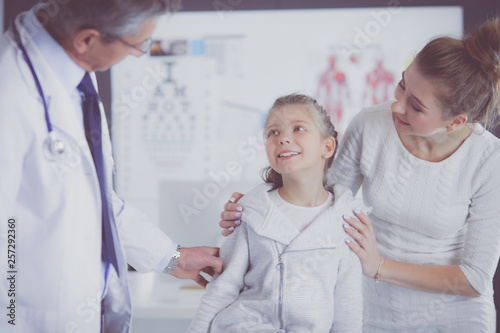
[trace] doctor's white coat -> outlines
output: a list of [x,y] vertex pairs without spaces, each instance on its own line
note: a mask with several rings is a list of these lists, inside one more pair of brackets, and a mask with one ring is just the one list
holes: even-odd
[[[52,72],[25,30],[22,14],[16,22],[47,98],[52,125],[56,133],[66,144],[66,155],[55,161],[49,161],[44,155],[43,144],[48,135],[42,104],[31,73],[21,53],[10,35],[3,35],[0,41],[0,291],[0,332],[99,332],[101,317],[102,272],[101,253],[101,204],[98,180],[83,129],[65,89]],[[172,241],[142,214],[119,199],[112,189],[112,177],[113,163],[109,135],[106,131],[103,135],[103,151],[107,184],[107,196],[112,202],[119,238],[114,237],[120,268],[120,278],[109,279],[106,300],[105,332],[128,332],[131,308],[126,278],[126,261],[142,273],[155,267],[172,246]],[[106,118],[101,106],[103,129],[107,130]]]

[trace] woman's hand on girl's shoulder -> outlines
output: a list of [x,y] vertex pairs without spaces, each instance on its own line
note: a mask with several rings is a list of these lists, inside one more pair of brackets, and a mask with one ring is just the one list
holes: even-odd
[[224,205],[224,210],[221,214],[221,220],[219,224],[222,229],[223,227],[222,235],[226,236],[230,235],[234,230],[235,228],[241,224],[241,219],[243,210],[243,206],[236,203],[245,195],[241,194],[242,193],[234,192],[228,202]]

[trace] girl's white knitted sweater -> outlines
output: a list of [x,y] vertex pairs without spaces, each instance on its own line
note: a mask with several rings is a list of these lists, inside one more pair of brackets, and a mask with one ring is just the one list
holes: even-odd
[[[365,110],[356,116],[342,138],[340,151],[329,173],[330,181],[348,186],[355,194],[362,186],[362,195],[365,203],[373,208],[371,216],[376,236],[378,249],[383,257],[410,263],[426,265],[458,265],[470,283],[482,295],[477,298],[430,293],[408,289],[381,282],[376,285],[371,278],[364,278],[364,331],[369,333],[386,332],[495,332],[495,308],[493,302],[492,281],[500,254],[500,140],[478,125],[456,152],[442,162],[434,163],[422,160],[412,155],[404,148],[395,129],[389,102]],[[454,281],[446,281],[453,288]]]

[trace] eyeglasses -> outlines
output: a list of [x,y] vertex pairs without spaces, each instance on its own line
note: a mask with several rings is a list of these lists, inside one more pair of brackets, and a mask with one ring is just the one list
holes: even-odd
[[142,54],[147,54],[151,49],[153,45],[153,41],[151,37],[147,39],[142,43],[140,47],[137,46],[129,43],[121,38],[122,37],[116,37],[117,39],[118,40],[124,44],[138,51]]

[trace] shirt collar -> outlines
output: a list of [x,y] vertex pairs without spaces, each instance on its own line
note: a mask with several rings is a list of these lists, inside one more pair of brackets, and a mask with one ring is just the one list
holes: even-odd
[[[81,81],[85,74],[85,70],[74,62],[61,45],[55,41],[49,33],[40,25],[36,25],[37,32],[32,35],[32,39],[50,68],[61,83],[67,90],[69,94],[73,94],[77,92],[77,87]],[[36,18],[35,12],[40,7],[36,6],[27,13],[27,19],[32,22],[35,22]]]

